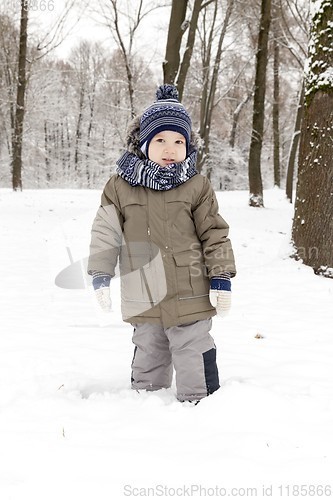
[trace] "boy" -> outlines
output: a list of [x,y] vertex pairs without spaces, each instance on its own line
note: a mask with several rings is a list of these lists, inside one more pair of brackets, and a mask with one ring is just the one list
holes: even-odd
[[134,326],[133,341],[135,345],[131,383],[133,389],[157,390],[170,387],[174,366],[176,374],[177,400],[196,402],[217,390],[219,383],[215,345],[210,333],[212,317],[217,313],[224,317],[231,305],[231,279],[236,273],[233,253],[228,234],[228,225],[219,214],[216,198],[208,179],[197,172],[195,168],[197,153],[190,115],[178,99],[177,88],[165,84],[157,90],[157,101],[147,108],[142,115],[134,121],[128,136],[128,149],[118,161],[116,171],[104,188],[101,204],[93,224],[88,271],[93,277],[93,284],[99,304],[105,311],[111,308],[109,285],[118,259],[120,264],[122,315],[124,320]]

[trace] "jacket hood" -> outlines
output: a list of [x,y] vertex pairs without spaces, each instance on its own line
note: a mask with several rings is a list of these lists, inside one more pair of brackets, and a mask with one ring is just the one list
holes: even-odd
[[[132,120],[129,125],[127,131],[126,141],[127,149],[130,153],[134,154],[141,159],[145,159],[145,155],[143,153],[140,148],[139,140],[140,130],[140,123],[141,115]],[[199,137],[196,133],[192,131],[191,134],[190,146],[189,149],[191,153],[194,149],[198,149],[199,141]]]

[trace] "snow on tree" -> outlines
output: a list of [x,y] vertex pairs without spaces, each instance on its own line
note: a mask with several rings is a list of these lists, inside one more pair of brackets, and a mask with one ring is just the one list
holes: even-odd
[[295,211],[292,234],[297,256],[302,259],[305,264],[311,266],[315,272],[326,276],[333,277],[333,5],[331,0],[312,0],[311,11],[312,22],[306,72],[305,107],[301,136],[298,179],[295,206]]

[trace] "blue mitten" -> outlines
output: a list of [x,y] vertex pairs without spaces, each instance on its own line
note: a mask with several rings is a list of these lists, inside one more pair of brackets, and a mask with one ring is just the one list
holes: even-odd
[[230,273],[226,272],[219,276],[215,276],[211,278],[210,287],[209,298],[212,306],[216,308],[217,314],[221,317],[225,317],[229,313],[231,306],[231,286]]
[[98,304],[104,312],[110,312],[112,305],[110,295],[110,287],[111,275],[102,272],[94,271],[92,273],[92,282],[95,292]]

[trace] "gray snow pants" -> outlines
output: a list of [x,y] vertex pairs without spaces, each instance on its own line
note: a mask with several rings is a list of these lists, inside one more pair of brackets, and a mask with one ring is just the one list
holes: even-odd
[[187,324],[167,328],[157,325],[147,323],[141,324],[134,324],[133,341],[135,345],[132,367],[132,374],[131,381],[133,389],[143,389],[151,391],[171,387],[174,366],[176,375],[177,398],[181,401],[194,400],[199,400],[219,389],[219,380],[216,359],[216,349],[214,341],[209,332],[212,324],[212,319],[206,319]]

